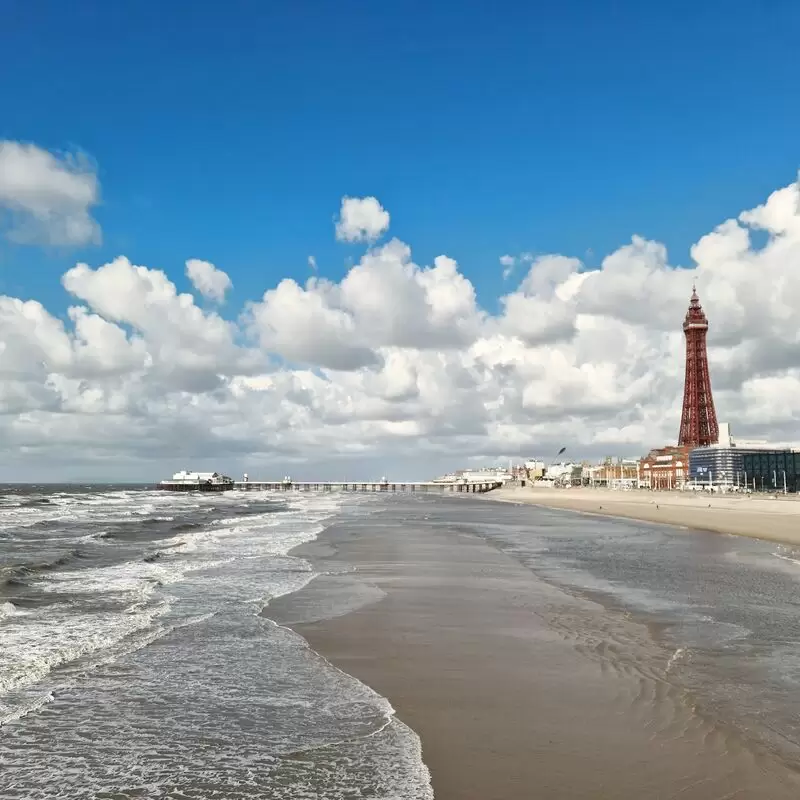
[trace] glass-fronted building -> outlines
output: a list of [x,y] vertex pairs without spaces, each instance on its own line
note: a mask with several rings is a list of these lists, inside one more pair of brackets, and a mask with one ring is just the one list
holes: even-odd
[[750,489],[755,491],[788,492],[794,493],[798,491],[798,477],[800,473],[800,452],[793,450],[752,450],[742,454],[742,478]]
[[739,476],[743,469],[743,451],[733,446],[717,446],[713,446],[694,448],[689,455],[689,480],[693,482],[715,485],[736,485]]
[[729,446],[710,446],[693,449],[689,455],[689,479],[692,484],[720,487],[737,487],[754,491],[797,492],[800,473],[800,451],[789,449],[777,449]]

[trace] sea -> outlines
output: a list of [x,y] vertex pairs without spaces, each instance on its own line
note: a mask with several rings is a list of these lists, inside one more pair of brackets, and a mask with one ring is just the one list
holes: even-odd
[[362,495],[311,495],[261,492],[169,493],[128,486],[49,486],[0,486],[0,798],[281,798],[428,798],[432,794],[417,735],[397,719],[388,701],[314,652],[300,635],[269,620],[269,601],[297,590],[316,577],[313,565],[289,551],[315,538],[327,525],[375,513],[379,498]]
[[634,688],[621,699],[619,712],[645,718],[654,741],[700,735],[708,752],[748,758],[763,772],[782,775],[800,790],[800,547],[727,534],[537,507],[513,505],[487,518],[470,509],[449,511],[446,526],[461,518],[464,526],[527,567],[537,579],[562,591],[562,599],[539,610],[548,627],[573,645],[580,657],[593,661],[610,677]]
[[[474,534],[518,562],[557,592],[536,614],[581,657],[634,689],[619,710],[646,715],[655,739],[703,733],[705,746],[751,754],[763,770],[784,769],[800,775],[800,550],[770,542],[469,498],[245,492],[175,494],[128,486],[0,486],[0,798],[175,798],[281,798],[425,800],[434,796],[419,737],[397,717],[389,700],[328,662],[296,632],[270,619],[270,602],[288,600],[324,570],[349,571],[340,560],[297,556],[296,546],[312,543],[327,528],[367,537],[377,526],[439,528]],[[346,599],[330,597],[331,614],[342,614],[377,596]]]

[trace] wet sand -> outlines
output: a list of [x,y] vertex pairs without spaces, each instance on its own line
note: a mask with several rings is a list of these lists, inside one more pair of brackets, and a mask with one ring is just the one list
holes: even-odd
[[[357,568],[351,575],[322,575],[297,594],[277,600],[267,611],[269,616],[298,630],[318,652],[389,699],[399,717],[419,734],[437,800],[506,800],[604,798],[707,800],[783,800],[800,796],[796,776],[766,754],[752,751],[723,729],[693,712],[692,703],[655,673],[617,660],[607,610],[591,601],[572,597],[540,580],[517,561],[463,528],[429,525],[421,519],[382,525],[378,514],[366,521],[328,529],[317,543],[295,551],[335,574],[341,561]],[[368,603],[350,614],[337,611],[331,597],[346,596],[348,582]],[[650,648],[650,633],[644,626],[626,622],[628,635]],[[479,519],[491,505],[468,499]],[[520,514],[510,507],[502,513]]]
[[499,489],[480,496],[490,500],[529,504],[596,514],[621,517],[762,539],[791,544],[800,545],[800,501],[793,496],[713,495],[708,493],[631,491],[585,488],[558,489],[544,488],[516,487]]

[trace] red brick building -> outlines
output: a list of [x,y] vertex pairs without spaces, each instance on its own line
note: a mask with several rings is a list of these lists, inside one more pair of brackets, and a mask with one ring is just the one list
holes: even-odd
[[643,487],[659,490],[680,489],[689,478],[689,457],[690,447],[669,446],[663,448],[651,450],[640,462],[640,480]]

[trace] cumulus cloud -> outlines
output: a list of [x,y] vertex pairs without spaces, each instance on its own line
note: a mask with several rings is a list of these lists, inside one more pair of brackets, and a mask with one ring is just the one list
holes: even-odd
[[186,273],[193,285],[204,297],[218,302],[222,302],[228,289],[232,288],[232,283],[228,275],[209,262],[196,259],[186,260]]
[[339,370],[351,370],[382,363],[385,348],[440,349],[466,347],[476,338],[482,323],[482,312],[477,308],[473,285],[459,272],[455,261],[445,256],[438,256],[431,267],[420,267],[412,261],[410,247],[394,239],[383,246],[369,251],[339,284],[311,277],[303,287],[291,279],[284,279],[276,288],[267,291],[260,302],[251,304],[248,310],[249,326],[265,349],[291,361]]
[[336,223],[336,240],[347,242],[373,242],[389,229],[390,213],[384,209],[376,198],[372,196],[361,198],[345,196],[342,200],[339,217]]
[[479,307],[473,286],[454,260],[442,254],[428,264],[416,264],[410,247],[395,239],[369,249],[339,282],[312,276],[303,284],[286,277],[229,319],[198,306],[192,294],[182,294],[165,273],[120,258],[98,266],[75,264],[61,279],[73,303],[66,315],[57,315],[34,300],[0,296],[0,437],[10,471],[1,477],[18,479],[26,466],[57,479],[74,469],[100,477],[154,477],[190,462],[257,475],[293,474],[378,477],[393,465],[407,477],[423,477],[474,458],[547,456],[566,443],[574,455],[637,454],[677,438],[683,373],[683,320],[694,280],[710,320],[709,353],[718,416],[733,423],[735,433],[779,440],[796,440],[800,413],[792,399],[800,393],[800,243],[797,184],[774,191],[764,203],[718,225],[693,246],[691,269],[673,266],[664,245],[636,236],[590,270],[581,260],[557,254],[513,256],[525,270],[491,310]]
[[[191,295],[178,293],[175,286],[162,271],[134,265],[126,258],[120,257],[96,269],[81,263],[66,272],[62,279],[63,287],[92,312],[125,333],[131,348],[138,339],[143,340],[147,355],[145,360],[149,377],[157,376],[162,389],[181,389],[195,391],[215,389],[224,383],[226,375],[239,370],[249,370],[257,357],[236,345],[236,326],[217,314],[204,312],[195,303]],[[92,347],[99,346],[92,340]]]
[[263,348],[291,361],[321,366],[336,370],[356,369],[379,362],[378,354],[364,342],[352,316],[338,306],[338,288],[326,282],[311,279],[304,289],[291,279],[283,279],[276,288],[266,292],[260,303],[252,304],[249,311],[251,326]]
[[7,237],[18,243],[74,246],[100,242],[100,227],[91,215],[91,209],[99,202],[99,183],[94,168],[84,156],[70,154],[56,155],[34,145],[11,141],[0,141],[0,211],[6,211],[5,230]]

